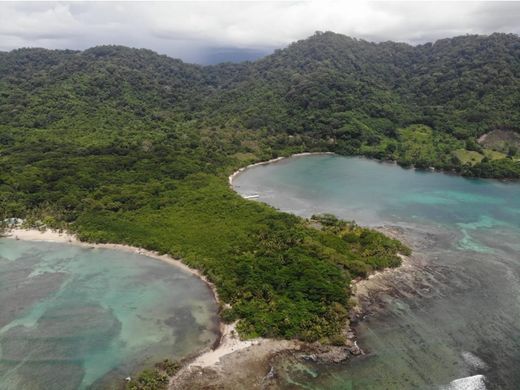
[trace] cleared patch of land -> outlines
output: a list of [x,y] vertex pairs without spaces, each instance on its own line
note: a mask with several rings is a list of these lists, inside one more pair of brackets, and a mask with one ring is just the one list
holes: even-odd
[[471,151],[464,149],[457,149],[452,152],[455,157],[463,164],[469,164],[473,165],[480,162],[485,157],[482,154],[475,151]]
[[501,152],[489,149],[485,149],[484,151],[484,155],[489,159],[492,160],[496,160],[500,159],[508,157],[507,156],[507,155]]
[[520,134],[513,131],[501,130],[494,130],[481,136],[478,140],[479,144],[480,144],[486,148],[501,152],[506,153],[506,154],[510,152],[511,147],[516,148],[516,153],[517,155],[520,148]]
[[451,153],[463,164],[467,164],[474,165],[481,162],[484,158],[488,158],[490,160],[495,160],[502,159],[508,157],[504,153],[489,149],[484,149],[482,153],[477,152],[464,149],[456,149]]

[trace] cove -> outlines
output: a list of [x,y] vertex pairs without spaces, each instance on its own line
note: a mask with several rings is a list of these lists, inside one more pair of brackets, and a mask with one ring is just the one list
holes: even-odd
[[124,378],[165,358],[180,359],[212,345],[218,337],[218,324],[217,307],[211,290],[202,280],[183,270],[155,259],[134,253],[108,249],[92,248],[57,243],[22,241],[0,238],[0,385],[1,389],[105,389],[123,383]]
[[301,156],[249,168],[233,179],[234,189],[244,196],[252,196],[281,210],[308,217],[316,213],[332,213],[344,219],[353,220],[362,225],[397,227],[425,265],[411,275],[398,274],[391,282],[391,289],[380,297],[385,308],[369,315],[358,327],[360,345],[368,352],[365,356],[340,365],[302,364],[287,360],[277,367],[282,387],[317,389],[520,389],[520,255],[520,184],[493,180],[471,179],[446,174],[404,169],[394,164],[365,159],[325,155]]

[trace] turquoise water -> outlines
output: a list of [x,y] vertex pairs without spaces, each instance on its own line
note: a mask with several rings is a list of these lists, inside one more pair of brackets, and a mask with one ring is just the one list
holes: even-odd
[[110,388],[138,370],[165,358],[180,358],[210,345],[216,340],[218,326],[217,309],[211,290],[198,278],[173,266],[145,256],[116,250],[93,249],[63,244],[0,239],[0,389],[55,389]]
[[398,226],[417,255],[424,261],[423,266],[407,273],[400,272],[390,283],[389,291],[381,296],[384,307],[371,313],[358,327],[360,344],[368,353],[364,357],[345,364],[328,366],[307,364],[304,368],[288,364],[279,367],[281,382],[288,388],[333,389],[437,389],[441,388],[494,389],[520,389],[520,184],[488,180],[471,179],[445,174],[403,169],[395,165],[365,159],[323,155],[291,158],[273,164],[255,167],[238,176],[234,182],[235,189],[244,195],[259,194],[258,199],[282,210],[305,216],[321,212],[329,212],[364,225],[377,226]]

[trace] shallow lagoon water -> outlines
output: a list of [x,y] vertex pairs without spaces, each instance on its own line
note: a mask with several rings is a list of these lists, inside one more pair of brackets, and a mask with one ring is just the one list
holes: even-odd
[[208,286],[197,277],[173,266],[145,256],[116,250],[86,248],[73,245],[0,239],[0,389],[49,389],[108,388],[138,370],[166,358],[174,359],[184,357],[212,344],[216,340],[218,329],[217,307],[212,293]]
[[325,155],[289,158],[273,164],[257,166],[242,173],[234,181],[234,188],[243,195],[259,194],[258,199],[282,210],[308,217],[314,213],[329,212],[363,225],[376,226],[386,225],[397,226],[402,230],[415,253],[423,258],[427,264],[412,281],[404,276],[393,281],[392,292],[383,297],[384,309],[369,316],[359,327],[359,340],[368,355],[341,365],[311,365],[299,366],[289,362],[278,367],[283,387],[318,389],[520,389],[520,184],[492,180],[470,179],[452,175],[404,169],[392,164],[364,159]]

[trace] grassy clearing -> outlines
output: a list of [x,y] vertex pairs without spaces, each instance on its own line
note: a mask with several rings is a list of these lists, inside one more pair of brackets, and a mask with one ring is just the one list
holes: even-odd
[[471,151],[464,149],[457,149],[452,152],[455,157],[463,164],[467,164],[474,165],[481,162],[485,156],[475,151]]
[[496,160],[506,158],[507,156],[506,154],[498,151],[487,149],[484,150],[484,154],[488,159],[492,160]]

